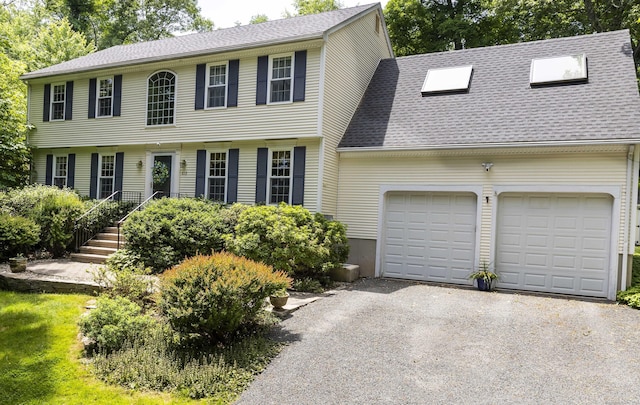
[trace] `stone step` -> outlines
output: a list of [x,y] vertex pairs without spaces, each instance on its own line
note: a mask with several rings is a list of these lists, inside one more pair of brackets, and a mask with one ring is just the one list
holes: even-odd
[[107,247],[95,246],[89,246],[85,245],[80,247],[79,251],[81,252],[79,253],[95,254],[99,255],[108,256],[116,252],[116,248]]
[[78,262],[98,264],[102,264],[106,261],[107,256],[93,254],[81,253],[72,253],[70,256],[72,260]]
[[[88,241],[87,240],[86,246],[92,246],[105,247],[117,249],[118,245],[118,244],[117,240],[97,239],[92,239]],[[120,245],[121,243],[121,247],[123,247],[124,243],[123,239],[121,237]]]
[[[113,240],[117,241],[118,239],[118,234],[116,233],[106,233],[102,232],[97,234],[94,238],[94,239],[103,240]],[[124,241],[124,238],[121,234],[120,238],[121,242]]]
[[117,226],[112,226],[104,228],[103,232],[106,233],[113,233],[117,234],[118,233],[118,229]]

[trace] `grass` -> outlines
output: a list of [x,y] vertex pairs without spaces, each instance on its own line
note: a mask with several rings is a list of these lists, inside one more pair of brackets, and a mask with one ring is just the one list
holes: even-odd
[[90,297],[82,295],[26,294],[0,291],[0,404],[135,404],[202,403],[171,395],[146,392],[133,392],[120,387],[110,386],[94,378],[86,366],[81,363],[81,347],[77,339],[78,330],[76,324],[78,318],[83,311],[83,306]]

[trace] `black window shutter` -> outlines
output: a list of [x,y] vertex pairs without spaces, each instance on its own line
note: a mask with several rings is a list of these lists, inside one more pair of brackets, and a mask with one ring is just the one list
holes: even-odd
[[112,116],[121,116],[121,105],[122,83],[122,75],[114,75],[113,92],[113,109]]
[[[115,170],[114,191],[122,191],[123,187],[123,182],[124,160],[124,152],[119,152],[115,154]],[[121,193],[117,196],[120,197]]]
[[229,60],[228,90],[228,94],[227,107],[237,107],[238,99],[239,72],[239,60]]
[[295,52],[294,71],[294,80],[293,101],[304,101],[305,97],[306,77],[307,50]]
[[49,84],[45,84],[44,87],[43,109],[43,122],[48,122],[50,119],[50,103],[51,89],[51,85]]
[[47,156],[46,154],[46,163],[45,180],[45,184],[48,185],[52,185],[53,183],[53,156],[52,154],[48,154]]
[[268,77],[268,72],[269,56],[259,56],[257,64],[257,76],[256,99],[256,105],[262,105],[267,103]]
[[204,109],[205,103],[205,96],[206,74],[206,64],[198,64],[196,67],[196,79],[195,102],[195,109],[200,110]]
[[96,95],[97,79],[93,78],[89,80],[89,89],[88,112],[88,118],[91,119],[95,118],[96,114]]
[[206,150],[197,150],[196,171],[196,179],[195,196],[200,197],[205,196],[205,182],[206,178],[207,158],[207,154]]
[[238,183],[239,161],[239,149],[229,149],[228,154],[228,158],[227,199],[226,203],[233,203],[237,202]]
[[67,162],[67,187],[72,188],[74,188],[75,176],[75,161],[76,155],[73,153],[69,154],[68,153]]
[[89,196],[93,199],[97,198],[97,193],[98,171],[98,153],[92,153],[91,156],[90,179],[90,187]]
[[303,146],[294,148],[293,165],[293,175],[292,198],[292,205],[303,205],[304,195],[305,162],[306,158],[306,147]]
[[67,82],[66,82],[65,105],[65,120],[72,120],[73,100],[73,81],[69,81]]
[[257,153],[257,163],[256,186],[256,196],[255,203],[266,203],[267,184],[268,164],[268,148],[258,148]]

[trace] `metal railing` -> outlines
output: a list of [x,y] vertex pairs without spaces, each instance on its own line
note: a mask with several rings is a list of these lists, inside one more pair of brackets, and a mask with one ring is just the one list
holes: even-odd
[[133,213],[142,209],[146,204],[162,195],[164,193],[161,191],[156,191],[149,197],[139,204],[135,208],[131,210],[122,218],[117,222],[117,229],[118,233],[117,244],[117,249],[120,249],[121,241],[121,235],[120,230],[122,225],[129,217]]
[[75,251],[79,250],[81,246],[94,237],[106,227],[113,224],[114,221],[122,216],[123,212],[128,211],[131,206],[139,205],[142,198],[142,193],[138,192],[130,192],[116,191],[107,197],[101,200],[87,211],[75,221],[74,228]]

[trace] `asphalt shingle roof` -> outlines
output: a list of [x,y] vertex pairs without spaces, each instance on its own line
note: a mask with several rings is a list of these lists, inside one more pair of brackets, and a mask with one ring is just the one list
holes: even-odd
[[[629,32],[624,30],[614,32],[507,45],[411,56],[381,61],[367,90],[340,143],[339,148],[421,149],[470,146],[480,147],[501,144],[528,144],[540,142],[586,143],[590,141],[621,141],[627,139],[640,140],[640,99],[636,82]],[[529,83],[530,66],[532,58],[572,55],[586,52],[588,63],[588,84],[558,85],[532,88]],[[428,69],[469,65],[473,65],[473,72],[468,93],[444,94],[422,97],[421,88]]]
[[236,27],[133,44],[116,46],[75,59],[25,74],[21,78],[26,79],[93,70],[109,67],[129,65],[154,61],[175,59],[190,56],[195,56],[297,41],[321,38],[325,32],[379,5],[377,3],[336,10],[318,14],[301,16]]

